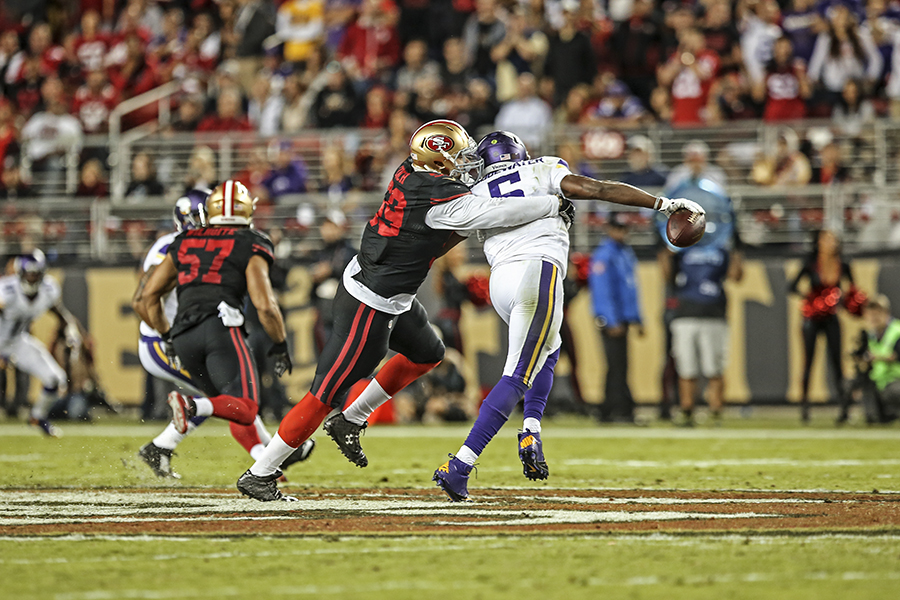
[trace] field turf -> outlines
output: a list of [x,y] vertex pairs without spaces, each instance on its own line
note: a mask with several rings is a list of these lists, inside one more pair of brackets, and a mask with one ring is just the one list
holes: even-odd
[[547,421],[543,435],[552,477],[546,482],[528,482],[515,455],[515,423],[511,423],[487,449],[469,486],[474,503],[448,504],[430,481],[431,473],[463,440],[466,427],[372,427],[363,439],[371,466],[360,470],[347,463],[323,434],[310,461],[291,468],[285,490],[303,500],[295,505],[266,505],[239,498],[233,482],[251,462],[221,423],[208,423],[179,447],[173,464],[183,477],[176,482],[159,482],[134,455],[162,426],[115,421],[91,425],[64,425],[65,438],[48,440],[27,427],[5,421],[0,428],[0,598],[108,599],[129,598],[487,598],[894,598],[900,589],[900,428],[833,427],[824,414],[808,429],[794,425],[794,415],[771,410],[765,417],[744,419],[731,414],[723,427],[682,430],[663,424],[646,427],[598,427],[589,421],[570,418]]

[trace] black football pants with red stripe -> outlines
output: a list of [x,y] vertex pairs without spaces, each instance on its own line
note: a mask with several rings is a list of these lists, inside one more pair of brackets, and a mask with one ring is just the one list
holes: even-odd
[[349,390],[356,382],[372,374],[389,349],[403,355],[413,363],[422,364],[432,364],[440,362],[444,355],[444,345],[429,322],[425,308],[415,299],[411,309],[397,316],[379,311],[361,302],[349,294],[341,282],[333,302],[334,324],[332,334],[326,343],[318,362],[315,377],[311,391],[321,402],[336,408],[342,406]]
[[175,350],[182,362],[183,367],[202,390],[210,397],[221,395],[226,395],[249,399],[258,405],[259,401],[259,388],[256,367],[251,350],[246,342],[242,328],[226,327],[217,316],[212,315],[194,327],[178,335],[173,341]]

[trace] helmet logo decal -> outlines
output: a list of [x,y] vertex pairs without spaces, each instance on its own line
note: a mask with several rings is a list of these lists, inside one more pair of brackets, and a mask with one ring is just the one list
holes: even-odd
[[439,134],[428,137],[424,142],[425,147],[434,152],[443,152],[448,151],[453,148],[454,142],[450,137],[440,134]]

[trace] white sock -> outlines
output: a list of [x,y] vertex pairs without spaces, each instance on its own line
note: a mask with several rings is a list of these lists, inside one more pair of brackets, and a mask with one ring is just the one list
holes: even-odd
[[[258,435],[261,441],[263,446],[267,445],[271,441],[272,437],[269,433],[265,427],[261,418],[257,415],[254,421],[254,425],[256,429]],[[253,456],[252,451],[251,452],[251,456]]]
[[261,453],[259,457],[253,456],[256,461],[250,470],[253,475],[260,476],[266,476],[271,475],[277,471],[282,463],[296,448],[289,446],[277,433]]
[[189,422],[188,429],[188,433],[184,434],[180,434],[175,428],[174,424],[170,422],[167,426],[157,437],[153,439],[152,443],[158,447],[171,450],[175,449],[180,442],[192,431],[197,427],[194,424]]
[[373,412],[380,406],[390,399],[390,395],[386,393],[377,380],[373,379],[354,402],[348,407],[343,412],[344,417],[349,421],[358,425],[362,425]]
[[478,456],[474,451],[467,447],[468,446],[463,445],[456,454],[456,458],[468,465],[474,465],[475,461],[477,460]]
[[534,433],[541,433],[541,423],[538,419],[531,417],[524,419],[523,430]]
[[214,409],[212,403],[208,398],[202,397],[194,397],[194,401],[197,409],[196,416],[201,416],[208,417],[213,416]]
[[263,453],[266,447],[265,444],[256,444],[251,448],[250,453],[251,458],[258,461],[263,455]]

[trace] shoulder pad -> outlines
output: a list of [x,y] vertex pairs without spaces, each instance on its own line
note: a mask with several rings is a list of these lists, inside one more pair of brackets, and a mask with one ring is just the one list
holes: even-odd
[[544,156],[539,159],[540,161],[553,166],[560,166],[564,167],[568,169],[570,168],[567,162],[563,159],[558,157],[552,156]]

